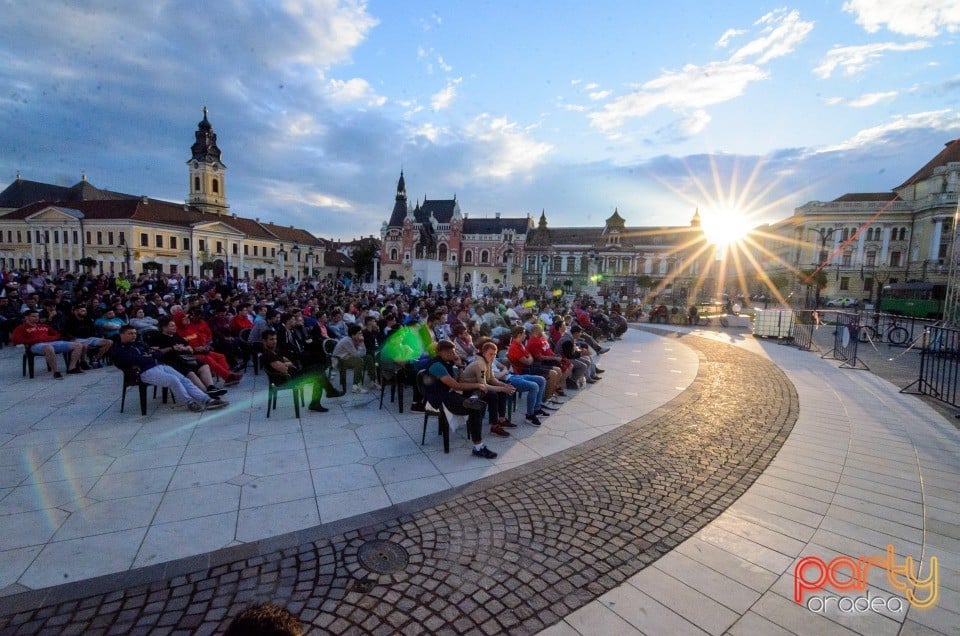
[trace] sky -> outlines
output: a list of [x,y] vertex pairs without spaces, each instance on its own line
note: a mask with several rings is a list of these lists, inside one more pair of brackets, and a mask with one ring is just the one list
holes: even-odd
[[464,213],[474,217],[546,215],[551,227],[599,225],[617,208],[629,226],[686,225],[697,207],[703,216],[735,210],[757,225],[785,218],[808,200],[832,200],[847,192],[887,192],[902,183],[960,133],[960,0],[814,0],[789,4],[744,0],[734,2],[540,1],[248,0],[0,1],[0,189],[17,178],[72,186],[83,172],[96,187],[181,202],[188,192],[187,159],[205,105],[227,167],[226,190],[232,213],[307,229],[322,237],[346,239],[378,233],[393,207],[397,178],[403,169],[410,201],[457,198]]

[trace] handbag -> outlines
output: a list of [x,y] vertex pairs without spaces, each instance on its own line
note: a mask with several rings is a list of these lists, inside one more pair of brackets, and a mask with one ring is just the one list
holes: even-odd
[[189,367],[196,369],[200,367],[199,361],[195,355],[191,354],[181,353],[177,353],[176,356],[178,363],[184,366]]

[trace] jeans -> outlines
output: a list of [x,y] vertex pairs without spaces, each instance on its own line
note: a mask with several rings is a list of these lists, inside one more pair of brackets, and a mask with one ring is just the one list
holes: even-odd
[[184,404],[195,402],[204,404],[211,399],[188,379],[171,367],[164,365],[158,365],[140,373],[141,379],[148,384],[155,385],[171,390],[178,401]]
[[527,392],[527,415],[534,415],[537,410],[542,406],[546,385],[546,380],[542,377],[534,375],[511,375],[505,380],[515,388],[518,394],[523,392]]

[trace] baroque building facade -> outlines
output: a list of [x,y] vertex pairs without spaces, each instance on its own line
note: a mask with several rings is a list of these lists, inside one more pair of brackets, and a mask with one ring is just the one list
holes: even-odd
[[795,209],[792,216],[776,223],[760,234],[758,260],[765,272],[779,275],[786,279],[793,294],[808,301],[812,293],[805,273],[819,268],[827,276],[822,298],[847,297],[868,303],[876,301],[878,285],[902,282],[922,282],[932,284],[939,295],[947,287],[956,235],[955,217],[960,189],[960,140],[953,140],[908,179],[888,192],[846,194],[829,202],[811,201]]
[[402,277],[403,281],[467,287],[475,284],[488,287],[538,287],[569,292],[582,291],[634,294],[639,280],[648,291],[667,293],[681,303],[692,293],[710,289],[709,250],[705,250],[699,215],[696,211],[688,225],[660,227],[628,226],[617,209],[601,227],[549,227],[544,210],[536,223],[529,214],[524,217],[473,218],[463,213],[457,199],[408,201],[405,178],[401,170],[392,213],[381,229],[381,260],[384,282]]
[[353,266],[348,257],[333,257],[331,243],[318,238],[304,229],[282,226],[229,212],[226,171],[215,135],[205,107],[188,162],[188,196],[184,204],[98,189],[82,177],[80,182],[69,188],[18,178],[0,193],[0,267],[24,270],[38,268],[54,273],[82,271],[81,261],[92,262],[95,273],[142,273],[145,263],[165,273],[188,275],[209,274],[245,278],[321,276],[340,267]]

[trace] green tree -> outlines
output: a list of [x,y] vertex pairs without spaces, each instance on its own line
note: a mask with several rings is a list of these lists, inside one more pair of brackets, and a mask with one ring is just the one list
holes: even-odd
[[355,272],[361,280],[365,280],[368,275],[372,277],[373,271],[373,256],[377,249],[377,245],[372,241],[363,241],[354,251],[352,257]]

